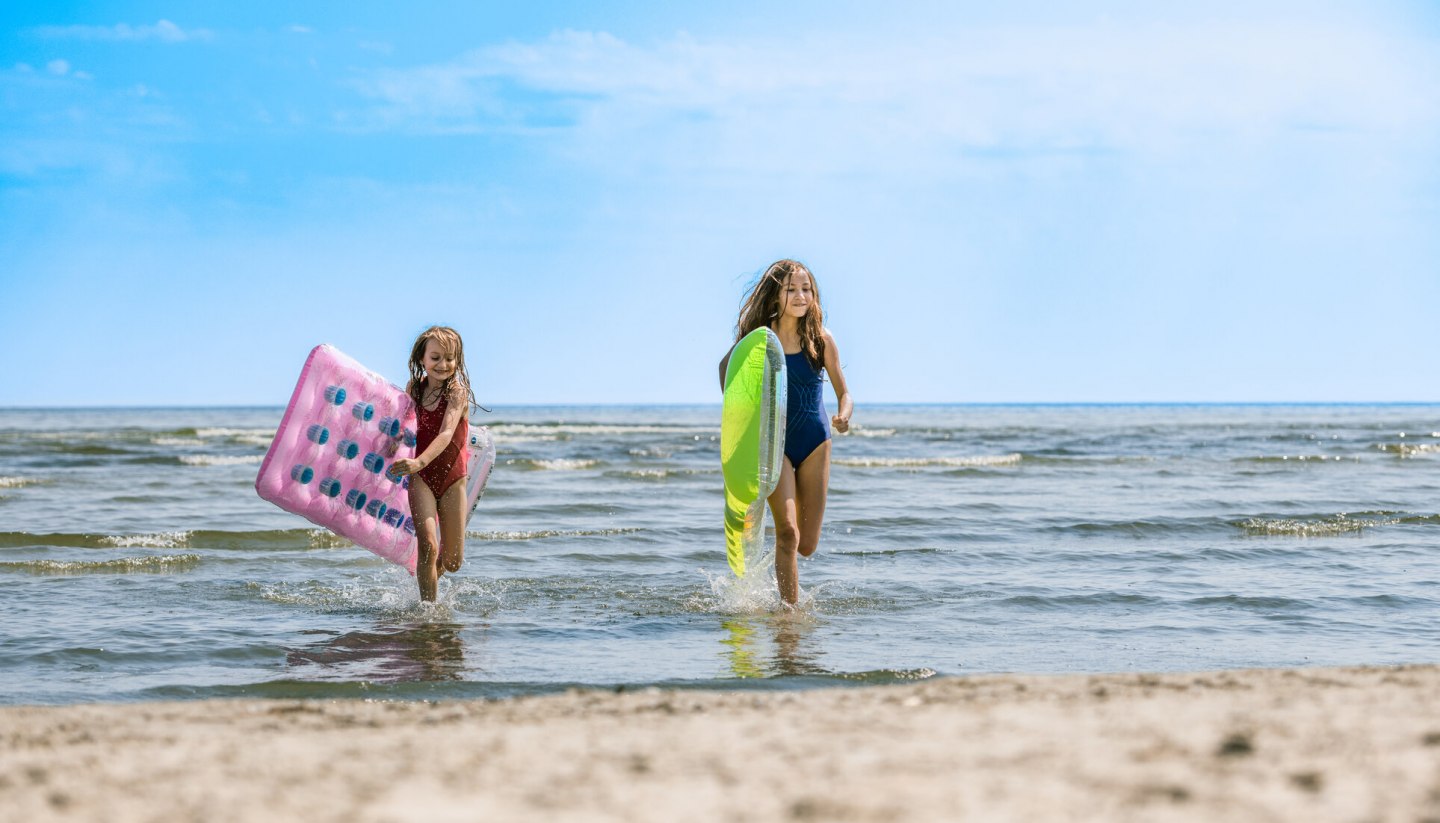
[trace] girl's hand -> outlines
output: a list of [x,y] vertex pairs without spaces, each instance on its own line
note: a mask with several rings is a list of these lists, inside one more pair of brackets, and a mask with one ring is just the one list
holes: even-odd
[[834,430],[840,433],[847,433],[849,428],[849,414],[837,414],[832,416],[832,426]]
[[388,473],[398,477],[401,477],[418,473],[423,467],[418,460],[402,458],[394,461],[387,470]]

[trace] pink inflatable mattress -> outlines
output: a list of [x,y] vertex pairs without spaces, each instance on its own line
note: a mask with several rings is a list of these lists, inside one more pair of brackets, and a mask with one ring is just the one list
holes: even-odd
[[[400,389],[328,344],[312,349],[254,484],[260,497],[337,534],[414,573],[418,547],[408,499],[409,478],[396,478],[385,471],[395,459],[414,457],[416,419],[413,401]],[[484,488],[494,464],[495,449],[487,427],[470,426],[467,518]]]

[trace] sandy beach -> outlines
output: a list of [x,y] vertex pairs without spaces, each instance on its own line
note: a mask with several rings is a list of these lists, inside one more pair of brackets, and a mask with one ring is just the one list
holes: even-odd
[[1186,674],[945,678],[910,685],[801,692],[581,691],[547,697],[475,702],[212,701],[0,708],[0,799],[11,820],[746,820],[938,820],[1435,821],[1440,812],[1440,666],[1251,671]]

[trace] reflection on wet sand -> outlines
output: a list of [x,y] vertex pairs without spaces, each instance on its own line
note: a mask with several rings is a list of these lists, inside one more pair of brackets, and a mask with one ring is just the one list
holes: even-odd
[[723,619],[720,626],[727,632],[721,641],[727,648],[723,653],[728,660],[733,676],[740,678],[754,678],[833,674],[830,670],[817,663],[824,655],[813,635],[817,622],[813,617],[780,614],[761,617],[734,617]]
[[374,630],[350,632],[305,648],[289,650],[286,663],[293,668],[318,670],[300,672],[299,676],[307,680],[364,680],[381,683],[461,680],[465,667],[465,652],[459,623],[420,623],[406,626],[378,627]]

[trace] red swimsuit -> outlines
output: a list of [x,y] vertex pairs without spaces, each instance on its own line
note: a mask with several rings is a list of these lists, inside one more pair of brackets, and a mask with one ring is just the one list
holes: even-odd
[[[438,501],[453,484],[465,478],[468,471],[468,418],[462,414],[451,441],[440,455],[417,474]],[[443,397],[435,410],[429,411],[417,403],[416,456],[422,454],[433,442],[440,432],[448,404],[448,397]]]

